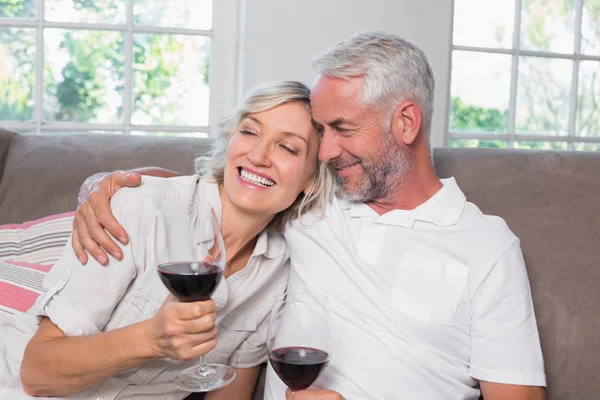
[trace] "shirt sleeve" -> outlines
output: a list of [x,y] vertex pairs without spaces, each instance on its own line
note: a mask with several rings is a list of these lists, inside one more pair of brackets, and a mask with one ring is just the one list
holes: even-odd
[[502,256],[492,269],[472,298],[471,355],[470,374],[474,379],[507,384],[535,386],[546,386],[543,360],[529,282],[518,239]]
[[253,332],[234,350],[229,359],[228,364],[234,368],[249,368],[257,366],[267,361],[267,349],[266,344],[269,318],[265,318],[257,327],[257,329]]
[[35,304],[29,312],[40,317],[47,316],[68,336],[78,336],[98,334],[107,323],[112,313],[136,275],[136,268],[132,247],[137,241],[140,224],[135,222],[142,207],[139,203],[137,212],[125,208],[124,204],[135,204],[140,199],[132,197],[133,190],[122,189],[111,200],[111,208],[115,216],[131,237],[127,245],[121,245],[117,240],[113,239],[121,248],[124,256],[121,262],[109,256],[108,266],[103,266],[90,256],[87,264],[83,265],[79,262],[69,240],[60,258],[43,281],[44,293],[39,296]]

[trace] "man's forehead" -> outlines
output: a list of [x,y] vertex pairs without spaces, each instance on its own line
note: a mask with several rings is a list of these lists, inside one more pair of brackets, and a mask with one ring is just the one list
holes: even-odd
[[326,76],[322,76],[315,81],[310,97],[313,114],[316,120],[320,123],[330,123],[335,120],[349,120],[356,116],[356,114],[362,111],[362,107],[360,106],[359,95],[362,88],[362,78],[354,78],[346,79]]

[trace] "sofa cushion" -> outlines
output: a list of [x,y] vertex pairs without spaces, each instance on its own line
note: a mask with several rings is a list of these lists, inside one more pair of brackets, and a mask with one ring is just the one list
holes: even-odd
[[75,213],[69,212],[50,216],[21,224],[14,224],[0,225],[0,260],[6,260],[29,263],[47,265],[52,265],[59,258],[63,248],[72,232],[72,223]]
[[42,283],[45,276],[52,266],[48,265],[8,261],[0,261],[0,314],[13,314],[22,313],[28,310],[35,302],[37,298],[42,292]]
[[20,224],[8,224],[0,226],[0,313],[7,313],[12,314],[24,312],[32,306],[42,291],[42,283],[46,274],[60,256],[67,241],[72,231],[72,223],[75,212],[69,212],[39,219]]

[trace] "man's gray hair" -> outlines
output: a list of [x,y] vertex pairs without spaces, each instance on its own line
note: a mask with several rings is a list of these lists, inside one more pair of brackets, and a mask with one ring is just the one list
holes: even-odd
[[320,75],[342,78],[346,79],[356,76],[364,76],[364,86],[362,96],[363,105],[372,108],[381,114],[381,118],[388,118],[384,123],[388,123],[396,109],[401,103],[408,100],[416,103],[422,112],[422,121],[421,130],[429,136],[433,111],[434,81],[434,75],[425,53],[415,45],[395,35],[380,31],[371,31],[358,33],[345,40],[338,43],[312,60],[313,66]]

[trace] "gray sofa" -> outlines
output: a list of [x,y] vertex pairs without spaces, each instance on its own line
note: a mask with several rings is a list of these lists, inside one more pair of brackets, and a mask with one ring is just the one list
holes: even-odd
[[[532,288],[546,366],[549,400],[585,400],[600,399],[600,270],[600,153],[568,152],[553,152],[483,149],[439,149],[434,151],[435,164],[440,177],[454,176],[470,200],[476,204],[486,213],[502,216],[521,240]],[[187,173],[192,173],[192,160],[196,153],[205,151],[210,143],[207,139],[106,136],[24,136],[0,129],[0,224],[20,222],[47,215],[75,209],[77,190],[85,178],[95,172],[151,165],[164,167]]]

